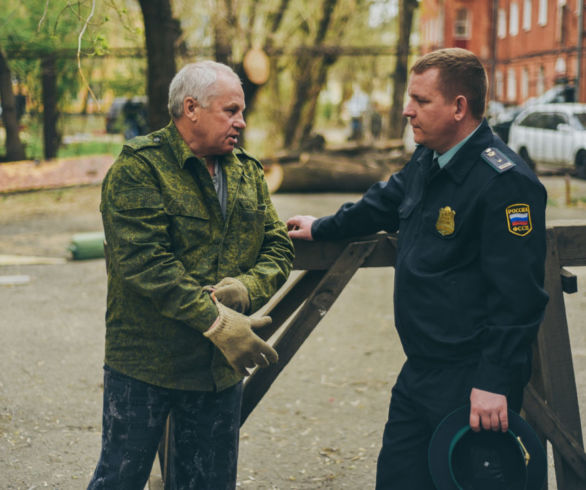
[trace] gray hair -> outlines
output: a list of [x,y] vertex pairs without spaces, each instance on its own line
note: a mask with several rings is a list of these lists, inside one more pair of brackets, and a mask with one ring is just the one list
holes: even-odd
[[236,78],[241,83],[240,79],[236,73],[228,66],[224,64],[209,60],[189,64],[183,67],[174,77],[171,82],[169,89],[169,96],[168,107],[170,115],[174,119],[181,117],[183,113],[183,102],[186,97],[192,97],[198,101],[202,107],[207,107],[210,101],[216,94],[215,87],[215,83],[220,75]]

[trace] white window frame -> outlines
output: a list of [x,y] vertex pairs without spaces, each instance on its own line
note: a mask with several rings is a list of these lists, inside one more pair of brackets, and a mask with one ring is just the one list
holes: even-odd
[[507,69],[507,100],[512,102],[516,101],[517,95],[517,87],[516,72],[514,68],[511,67]]
[[[455,11],[454,32],[454,39],[463,40],[469,40],[471,36],[471,17],[470,10],[466,8],[460,8]],[[465,13],[464,18],[460,19],[457,17],[461,13]]]
[[509,32],[510,36],[514,36],[518,35],[519,31],[519,7],[517,2],[511,2],[509,10]]
[[501,8],[500,7],[498,11],[498,15],[497,34],[498,38],[502,39],[506,38],[507,30],[507,14],[505,9]]
[[495,73],[495,95],[497,100],[503,100],[504,98],[504,87],[503,72],[500,70],[496,70]]
[[537,80],[537,96],[542,95],[545,91],[545,70],[542,64],[539,68]]
[[524,0],[523,13],[523,30],[526,31],[530,31],[531,29],[532,6],[533,0]]
[[524,67],[521,72],[521,97],[522,101],[525,101],[529,96],[529,69],[526,67]]
[[538,25],[543,26],[547,25],[548,17],[548,0],[539,0],[538,24]]

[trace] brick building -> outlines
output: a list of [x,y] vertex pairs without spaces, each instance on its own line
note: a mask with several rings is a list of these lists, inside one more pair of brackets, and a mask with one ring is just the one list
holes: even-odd
[[[579,46],[583,44],[578,27],[583,20],[583,0],[422,0],[420,6],[420,30],[421,48],[423,53],[442,47],[461,47],[471,50],[481,58],[489,73],[491,99],[510,104],[519,104],[532,97],[539,96],[556,84],[575,83],[580,84],[579,101],[586,101],[586,58]],[[579,68],[578,58],[583,59]],[[579,70],[582,76],[577,76]]]

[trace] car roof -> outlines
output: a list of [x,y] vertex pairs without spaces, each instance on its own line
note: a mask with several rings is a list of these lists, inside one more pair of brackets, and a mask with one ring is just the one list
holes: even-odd
[[530,112],[541,111],[561,111],[569,113],[577,113],[586,112],[586,103],[547,103],[545,104],[533,104],[527,107],[523,111],[523,115]]

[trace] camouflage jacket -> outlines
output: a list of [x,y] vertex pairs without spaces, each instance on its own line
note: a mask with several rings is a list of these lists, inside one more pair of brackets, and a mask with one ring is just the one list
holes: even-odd
[[284,224],[279,218],[270,198],[260,163],[240,149],[222,157],[220,161],[225,173],[228,192],[226,215],[224,219],[214,186],[204,161],[196,158],[182,139],[172,122],[167,127],[143,137],[136,138],[126,143],[104,180],[100,207],[107,243],[108,285],[105,364],[133,378],[166,388],[209,391],[226,389],[240,380],[217,348],[201,334],[216,320],[218,310],[202,287],[216,283],[224,277],[234,277],[245,283],[250,295],[252,312],[262,307],[285,281],[291,269],[293,249]]

